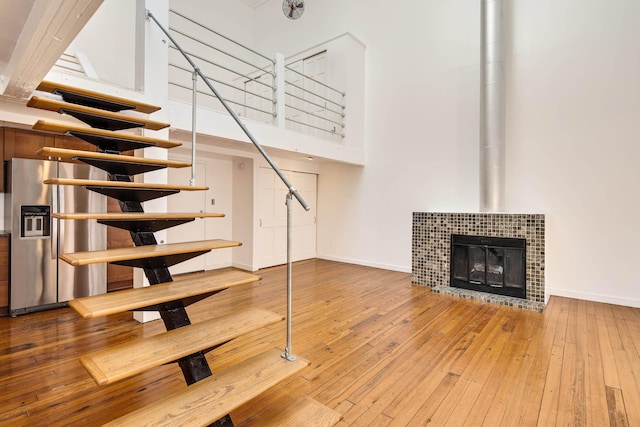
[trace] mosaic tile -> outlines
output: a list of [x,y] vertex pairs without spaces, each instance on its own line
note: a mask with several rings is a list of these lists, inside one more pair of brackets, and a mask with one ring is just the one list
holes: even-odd
[[450,272],[449,274],[450,240],[451,234],[477,235],[481,236],[523,238],[527,240],[526,264],[526,301],[530,301],[544,304],[545,286],[545,214],[508,214],[486,213],[450,213],[414,212],[412,228],[412,280],[414,284],[432,287],[439,286],[449,288]]

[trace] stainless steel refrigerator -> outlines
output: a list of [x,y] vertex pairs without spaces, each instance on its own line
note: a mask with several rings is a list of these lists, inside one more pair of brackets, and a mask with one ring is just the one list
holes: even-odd
[[52,217],[53,213],[106,212],[106,197],[78,186],[63,186],[42,184],[51,177],[106,180],[106,173],[88,165],[15,158],[9,162],[7,192],[5,196],[5,227],[11,229],[10,296],[10,312],[12,316],[20,314],[62,306],[66,301],[79,297],[106,293],[106,265],[102,263],[87,266],[73,267],[58,259],[58,253],[64,253],[106,249],[106,227],[93,220],[60,220]]

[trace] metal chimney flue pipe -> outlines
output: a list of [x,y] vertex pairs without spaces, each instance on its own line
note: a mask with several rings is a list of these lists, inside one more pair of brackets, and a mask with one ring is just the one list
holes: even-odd
[[505,0],[481,0],[481,74],[480,109],[480,212],[504,212],[505,208],[504,198],[505,188],[505,42]]

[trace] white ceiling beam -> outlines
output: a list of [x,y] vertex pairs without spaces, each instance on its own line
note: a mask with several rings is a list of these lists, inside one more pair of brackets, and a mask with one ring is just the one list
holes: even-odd
[[34,5],[23,27],[11,59],[5,68],[1,91],[6,96],[17,98],[27,98],[50,70],[58,59],[103,2],[103,0],[35,0]]

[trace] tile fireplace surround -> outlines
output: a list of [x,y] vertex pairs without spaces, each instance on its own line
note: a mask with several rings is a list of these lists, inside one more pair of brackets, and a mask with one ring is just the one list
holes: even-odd
[[[412,271],[414,284],[431,287],[436,292],[531,310],[540,311],[544,308],[545,288],[545,214],[462,213],[413,212],[412,233]],[[451,234],[497,237],[522,238],[526,239],[526,299],[515,298],[450,287],[450,244]]]

